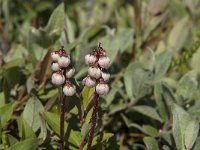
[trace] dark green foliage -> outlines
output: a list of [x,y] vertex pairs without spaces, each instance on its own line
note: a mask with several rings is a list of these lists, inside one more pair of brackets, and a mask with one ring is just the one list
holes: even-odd
[[59,48],[62,44],[70,55],[76,70],[74,82],[77,86],[78,95],[66,99],[65,144],[65,149],[77,150],[85,138],[84,150],[86,149],[90,125],[90,119],[92,114],[91,99],[95,89],[84,88],[80,82],[86,74],[87,67],[84,63],[84,56],[95,48],[100,41],[102,46],[106,51],[111,60],[111,66],[108,70],[111,74],[110,91],[106,96],[100,98],[97,123],[93,144],[93,149],[123,150],[127,149],[134,150],[146,149],[151,150],[179,150],[200,149],[200,137],[199,132],[200,110],[200,37],[200,0],[187,0],[183,1],[177,0],[92,0],[67,0],[62,3],[58,1],[22,0],[0,0],[0,120],[0,149],[16,150],[53,149],[58,149],[59,145],[60,124],[59,111],[58,89],[51,84],[51,69],[50,52]]

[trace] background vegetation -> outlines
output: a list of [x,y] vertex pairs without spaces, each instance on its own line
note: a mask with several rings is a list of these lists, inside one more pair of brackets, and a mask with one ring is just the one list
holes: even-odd
[[[92,110],[88,101],[94,90],[85,88],[81,85],[82,78],[86,75],[87,67],[84,63],[84,55],[94,49],[100,41],[111,59],[111,66],[109,70],[111,77],[110,85],[111,89],[108,95],[101,98],[97,124],[93,145],[93,149],[108,149],[137,150],[141,149],[158,150],[179,150],[200,149],[199,123],[200,119],[200,66],[200,44],[199,40],[200,30],[200,0],[75,0],[67,0],[62,3],[58,0],[0,0],[0,127],[0,149],[17,150],[50,149],[57,149],[59,137],[59,111],[58,90],[51,84],[50,55],[51,49],[57,50],[62,44],[70,54],[76,69],[75,81],[78,86],[78,96],[66,99],[66,128],[65,143],[66,149],[77,149],[84,138],[87,142],[91,114]],[[79,106],[83,102],[84,110]]]

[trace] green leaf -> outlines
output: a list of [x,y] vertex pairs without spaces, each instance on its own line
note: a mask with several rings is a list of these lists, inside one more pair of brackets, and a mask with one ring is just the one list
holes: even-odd
[[81,130],[81,134],[83,138],[84,140],[85,138],[88,134],[90,130],[90,124],[87,122],[85,122],[82,127]]
[[193,150],[199,150],[200,144],[200,136],[198,136],[195,143],[194,148]]
[[9,134],[7,134],[7,137],[9,141],[9,144],[12,145],[16,144],[18,141],[15,137]]
[[199,75],[200,73],[200,67],[199,66],[200,62],[200,58],[199,60],[200,56],[200,48],[196,51],[197,52],[193,54],[191,62],[191,65],[190,65],[192,69],[198,73]]
[[188,24],[189,18],[190,17],[186,16],[180,20],[176,23],[174,27],[171,31],[168,39],[168,44],[171,49],[172,47],[172,49],[177,51],[181,49],[184,45],[186,41],[189,31]]
[[8,62],[4,65],[3,65],[2,69],[6,70],[20,65],[23,64],[24,60],[20,58],[15,58],[17,59],[13,59]]
[[154,137],[157,137],[159,134],[157,129],[152,126],[148,125],[144,125],[142,126],[146,133],[148,133],[148,135],[150,135]]
[[156,60],[155,71],[155,78],[158,79],[165,75],[165,74],[167,71],[170,65],[172,57],[172,55],[171,51],[167,50],[163,52],[156,56]]
[[154,93],[157,106],[158,110],[160,114],[163,119],[163,120],[167,121],[169,113],[168,114],[168,109],[167,105],[163,96],[163,91],[164,93],[163,89],[162,84],[161,82],[157,82],[154,86]]
[[62,2],[53,12],[50,17],[48,22],[45,28],[42,28],[36,29],[32,27],[31,32],[31,39],[44,48],[47,48],[55,43],[60,37],[63,31],[64,27],[64,5]]
[[35,133],[38,130],[41,124],[41,119],[39,115],[40,112],[41,114],[44,110],[44,108],[42,104],[36,97],[31,97],[33,98],[30,98],[26,104],[25,109],[24,107],[23,117],[24,119],[29,125],[33,130]]
[[195,119],[194,119],[189,122],[188,123],[187,128],[186,126],[185,137],[185,145],[187,150],[192,148],[198,135],[199,131],[199,121]]
[[73,26],[72,22],[66,14],[66,21],[67,35],[69,42],[70,43],[74,42],[75,38],[75,34],[74,25]]
[[119,51],[119,48],[117,47],[117,43],[114,36],[109,35],[105,36],[103,39],[102,37],[101,44],[102,42],[102,47],[106,50],[107,54],[110,59],[111,63],[114,61]]
[[79,147],[82,140],[81,133],[82,132],[76,131],[75,131],[71,129],[70,131],[69,140],[70,142],[78,147]]
[[156,129],[152,127],[146,126],[141,127],[141,126],[137,124],[130,121],[125,115],[121,114],[121,116],[125,123],[128,128],[135,128],[148,135],[155,137],[157,136]]
[[159,147],[157,142],[154,138],[150,137],[144,137],[143,142],[144,140],[145,145],[146,145],[148,150],[159,150]]
[[1,117],[0,118],[2,128],[7,122],[7,121],[11,119],[13,111],[14,108],[16,103],[15,102],[11,102],[5,105],[0,108],[0,115]]
[[148,70],[153,71],[155,64],[155,55],[153,50],[149,48],[149,49],[146,50],[144,54],[140,57],[140,61],[142,65],[143,69],[147,69]]
[[[39,45],[44,48],[48,48],[50,46],[54,44],[52,43],[56,42],[51,38],[54,38],[50,36],[48,32],[47,32],[43,29],[42,28],[36,29],[32,27],[30,36],[31,36],[32,41],[33,41]],[[30,54],[33,55],[32,53]],[[33,57],[35,56],[31,56]]]
[[84,87],[83,92],[82,90],[83,104],[85,109],[86,105],[90,99],[93,94],[95,90],[95,88],[90,88]]
[[80,41],[76,40],[78,41],[75,41],[66,45],[65,48],[67,51],[70,51],[78,45],[80,44]]
[[0,108],[5,105],[5,97],[3,92],[0,92]]
[[[60,134],[60,116],[57,114],[49,112],[44,112],[43,115],[44,113],[44,117],[48,124],[51,128],[51,129],[57,133],[59,136]],[[64,125],[65,131],[64,129],[65,133],[68,125],[65,121]]]
[[45,140],[47,136],[47,126],[45,121],[42,115],[40,114],[41,123],[40,128],[40,133],[39,138],[43,138],[41,139]]
[[156,120],[160,122],[162,122],[162,120],[158,114],[155,108],[150,107],[148,106],[142,105],[138,106],[140,105],[136,106],[135,106],[129,109],[131,111],[136,111],[144,115]]
[[34,132],[31,127],[32,126],[28,126],[30,125],[22,118],[24,117],[21,117],[17,119],[18,128],[19,130],[19,134],[22,139],[35,138],[36,138],[36,136]]
[[61,3],[53,12],[51,15],[47,25],[45,28],[45,30],[49,35],[49,36],[53,37],[54,41],[56,39],[58,39],[58,36],[59,38],[64,28],[64,3]]
[[140,64],[136,63],[137,64],[130,64],[126,69],[124,76],[124,80],[127,93],[130,98],[133,97],[141,97],[145,96],[145,95],[150,93],[152,89],[152,81],[153,77],[152,72],[142,69]]
[[118,33],[115,36],[114,33],[111,33],[105,36],[100,42],[102,43],[102,47],[106,50],[109,57],[110,57],[111,63],[114,61],[119,51],[122,52],[129,46],[133,43],[133,36],[134,32],[133,29],[120,29]]
[[8,150],[36,150],[37,146],[38,148],[39,143],[39,139],[35,138],[30,138],[32,139],[23,140],[25,141],[18,142],[7,149]]
[[120,51],[121,52],[125,51],[127,47],[133,44],[133,42],[134,38],[133,40],[134,30],[131,28],[120,28],[119,33],[118,31],[116,39],[118,41],[115,43],[117,43],[119,47],[118,47]]
[[196,90],[197,90],[198,86],[197,75],[194,71],[191,71],[189,72],[182,77],[179,81],[178,85],[177,90],[178,95],[181,95],[184,99],[188,99],[192,98],[193,95]]
[[186,150],[185,145],[185,132],[187,128],[188,124],[191,120],[191,118],[188,113],[179,106],[175,104],[173,105],[172,106],[173,123],[172,127],[173,135],[176,145],[177,149]]

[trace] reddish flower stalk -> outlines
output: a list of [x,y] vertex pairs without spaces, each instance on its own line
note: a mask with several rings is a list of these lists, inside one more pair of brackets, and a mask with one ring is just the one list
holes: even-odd
[[59,88],[59,92],[60,108],[60,150],[64,150],[64,135],[65,137],[64,128],[64,122],[65,106],[65,102],[64,97],[67,96],[73,96],[76,92],[76,88],[74,84],[70,81],[70,78],[74,75],[75,71],[75,69],[71,66],[70,62],[71,63],[70,57],[66,52],[64,49],[63,45],[60,49],[51,53],[51,57],[53,61],[51,67],[51,68],[53,72],[52,77],[52,83]]
[[98,109],[99,97],[99,96],[95,91],[94,95],[95,93],[94,97],[93,102],[94,100],[94,104],[93,111],[91,121],[91,127],[88,143],[87,150],[91,150],[92,143],[94,134],[94,132],[96,125],[97,117]]
[[65,107],[65,101],[62,94],[62,90],[58,89],[60,90],[60,150],[64,150],[64,121]]
[[[107,58],[106,52],[101,46],[101,44],[99,44],[99,46],[94,50],[90,53],[85,56],[85,63],[89,66],[87,78],[86,76],[83,80],[83,85],[89,88],[95,87],[95,91],[93,99],[93,104],[94,104],[92,117],[91,120],[91,126],[90,133],[89,137],[87,150],[91,150],[92,143],[94,134],[95,127],[96,127],[98,107],[99,100],[99,96],[102,95],[106,95],[109,91],[109,87],[107,83],[109,81],[110,75],[107,71],[108,68],[110,64],[110,60],[108,56]],[[84,142],[82,142],[80,146],[80,150],[81,149]]]

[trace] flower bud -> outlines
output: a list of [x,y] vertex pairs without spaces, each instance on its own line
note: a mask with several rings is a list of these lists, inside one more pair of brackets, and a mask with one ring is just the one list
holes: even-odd
[[62,56],[61,58],[60,56],[60,60],[59,58],[58,63],[60,67],[66,67],[70,64],[70,60],[69,57]]
[[71,68],[66,70],[66,74],[65,74],[67,78],[71,78],[74,74],[75,72],[75,68]]
[[65,80],[65,78],[62,74],[58,73],[53,73],[52,76],[52,82],[53,84],[58,86],[63,84]]
[[57,62],[58,61],[60,57],[58,53],[54,52],[52,52],[51,55],[52,60],[55,62]]
[[107,82],[108,80],[109,82],[110,74],[105,72],[101,72],[101,76],[103,79],[103,80]]
[[104,95],[108,93],[109,92],[109,88],[108,84],[102,83],[98,83],[100,84],[97,84],[96,88],[96,92],[100,95]]
[[97,57],[95,55],[87,54],[85,57],[85,63],[89,65],[93,65],[97,60]]
[[89,67],[88,72],[88,74],[92,77],[96,78],[97,80],[101,75],[101,70],[97,67]]
[[106,69],[109,67],[110,61],[109,57],[100,57],[98,61],[99,66]]
[[58,71],[60,69],[58,63],[52,63],[51,68],[53,71]]
[[91,78],[92,77],[88,76],[87,77],[83,79],[83,85],[85,85],[85,86],[90,88],[95,86],[96,82],[96,80]]
[[63,89],[64,94],[67,96],[73,96],[76,92],[76,87],[73,85],[65,85]]

